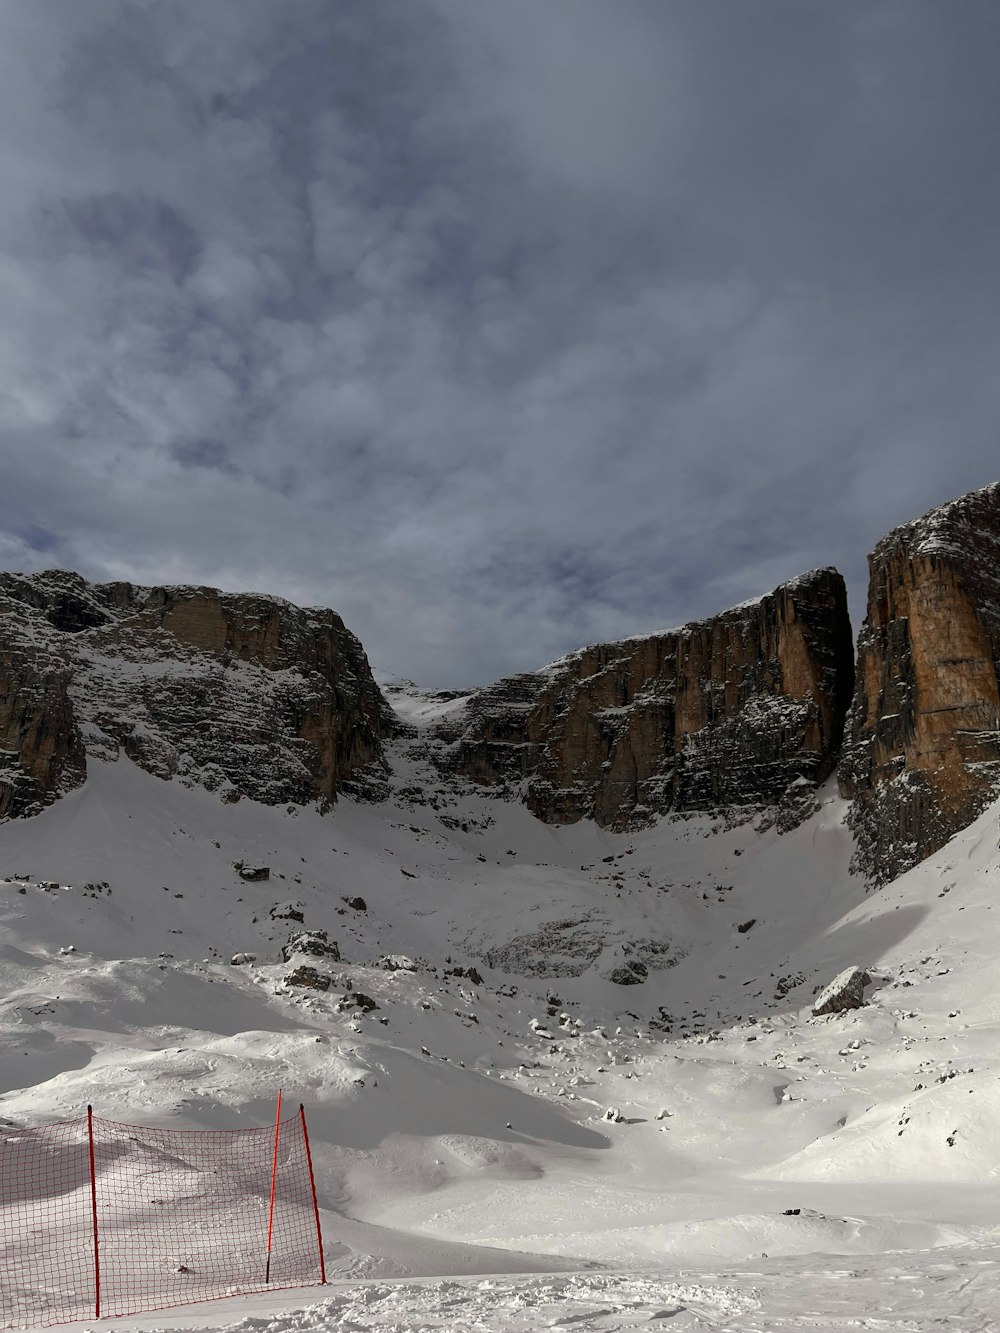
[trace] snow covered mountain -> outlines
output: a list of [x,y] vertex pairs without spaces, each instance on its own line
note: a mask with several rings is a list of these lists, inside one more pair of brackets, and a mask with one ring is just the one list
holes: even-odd
[[[185,1315],[188,1327],[318,1328],[533,1329],[569,1322],[581,1329],[689,1329],[996,1328],[1000,1322],[1000,1003],[996,969],[1000,864],[991,762],[967,749],[970,724],[989,710],[990,585],[962,562],[981,559],[1000,494],[996,487],[921,530],[966,535],[930,549],[916,528],[885,549],[914,555],[874,561],[875,594],[849,724],[848,800],[814,757],[788,818],[785,775],[762,795],[655,818],[589,819],[606,795],[651,697],[663,717],[677,674],[631,675],[630,650],[556,668],[525,692],[535,736],[494,735],[491,746],[531,745],[530,765],[486,783],[461,770],[498,717],[492,703],[389,683],[378,693],[359,648],[333,616],[193,590],[98,590],[64,575],[6,581],[3,701],[10,811],[38,812],[0,824],[0,1128],[76,1117],[89,1102],[107,1118],[192,1129],[268,1124],[278,1088],[309,1111],[333,1289]],[[872,857],[916,856],[885,830],[916,827],[892,794],[879,827],[879,790],[961,773],[962,802],[940,804],[947,840],[880,889],[863,872]],[[581,697],[607,709],[602,673],[637,685],[609,722],[606,760],[585,749],[575,778],[583,803],[538,819],[530,785],[569,735],[590,735]],[[754,610],[706,634],[745,646],[721,655],[706,698],[763,679],[750,626],[770,623]],[[814,1017],[815,997],[840,971],[866,970],[862,1007]],[[903,690],[892,663],[910,662],[904,722],[888,716]],[[316,729],[338,709],[336,740],[323,749]],[[950,650],[957,669],[952,708],[943,700]],[[979,656],[954,650],[968,639],[983,625]],[[169,1328],[175,1316],[160,1313],[139,1324]]]

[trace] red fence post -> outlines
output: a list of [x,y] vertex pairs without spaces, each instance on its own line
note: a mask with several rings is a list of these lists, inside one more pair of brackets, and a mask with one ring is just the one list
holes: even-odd
[[279,1143],[282,1096],[282,1090],[279,1089],[277,1103],[274,1138],[270,1199],[265,1282],[269,1284],[270,1276],[272,1241]]
[[308,1167],[309,1179],[311,1190],[319,1253],[321,1284],[326,1284],[325,1262],[320,1218],[310,1145],[304,1109],[304,1105],[300,1104],[299,1111]]
[[95,1318],[101,1318],[101,1283],[96,1181],[94,1138],[93,1131],[93,1116],[92,1105],[87,1106],[87,1116],[92,1214],[95,1284]]

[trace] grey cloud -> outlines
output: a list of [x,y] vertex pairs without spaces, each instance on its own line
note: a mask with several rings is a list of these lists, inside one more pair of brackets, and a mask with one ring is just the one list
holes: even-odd
[[709,614],[819,563],[839,563],[861,605],[865,551],[893,523],[996,475],[999,237],[993,162],[999,98],[990,62],[1000,21],[991,3],[830,5],[823,0],[760,0],[752,6],[640,0],[340,0],[89,0],[87,5],[0,0],[0,156],[9,186],[0,197],[0,420],[5,482],[0,499],[0,559],[7,567],[63,563],[97,577],[216,582],[336,606],[380,667],[448,686],[536,665],[578,644]]

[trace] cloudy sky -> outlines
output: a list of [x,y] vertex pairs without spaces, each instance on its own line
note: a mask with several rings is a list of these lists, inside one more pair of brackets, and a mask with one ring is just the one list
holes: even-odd
[[375,666],[443,687],[485,681],[591,642],[711,614],[815,565],[836,563],[863,605],[866,552],[888,527],[1000,475],[1000,5],[988,0],[352,0],[0,0],[0,568],[74,567],[91,578],[208,583],[334,606],[361,637]]

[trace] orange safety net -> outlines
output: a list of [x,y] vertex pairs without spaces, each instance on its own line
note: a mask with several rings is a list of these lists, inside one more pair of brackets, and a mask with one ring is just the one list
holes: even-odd
[[325,1280],[319,1217],[304,1111],[266,1128],[222,1131],[157,1129],[116,1123],[92,1115],[43,1127],[0,1129],[0,1328],[13,1328],[153,1310],[232,1295],[317,1283]]

